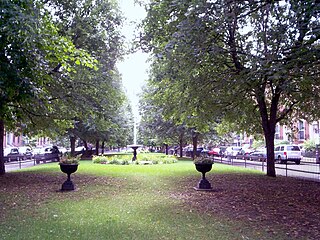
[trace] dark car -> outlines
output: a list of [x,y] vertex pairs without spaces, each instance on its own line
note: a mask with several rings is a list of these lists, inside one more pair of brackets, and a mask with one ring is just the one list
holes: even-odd
[[[200,148],[197,148],[196,152],[196,156],[200,156],[202,154],[207,154],[205,153],[209,152],[202,147],[198,147]],[[188,148],[186,151],[186,156],[189,157],[193,157],[193,148]]]
[[12,147],[8,148],[5,148],[4,151],[4,161],[7,162],[14,161],[23,160],[24,157],[23,154],[20,153],[18,148],[16,147]]
[[252,149],[246,148],[248,149],[242,149],[237,153],[236,158],[238,159],[249,160],[250,158],[250,154],[254,152]]
[[36,163],[40,163],[40,161],[46,162],[47,161],[59,161],[61,156],[61,154],[57,146],[49,146],[51,147],[47,147],[36,149],[35,148],[34,155],[34,156]]
[[250,160],[259,161],[264,161],[262,162],[266,161],[267,157],[266,151],[264,150],[257,150],[255,151],[251,153],[250,152],[249,158]]

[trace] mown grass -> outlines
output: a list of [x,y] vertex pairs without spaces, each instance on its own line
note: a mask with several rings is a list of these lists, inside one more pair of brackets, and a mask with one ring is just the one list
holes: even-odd
[[[176,164],[146,165],[113,165],[93,164],[89,161],[81,161],[77,172],[73,178],[76,185],[80,182],[78,190],[73,192],[66,192],[52,191],[52,187],[57,189],[61,186],[55,182],[46,181],[46,187],[50,186],[47,191],[42,189],[38,201],[34,199],[36,194],[29,194],[30,188],[22,188],[11,194],[9,188],[6,196],[2,195],[0,199],[4,202],[10,202],[10,198],[14,198],[15,203],[13,209],[5,209],[5,217],[0,219],[0,239],[152,239],[255,239],[256,233],[248,228],[245,222],[235,221],[192,209],[182,200],[172,195],[179,194],[180,184],[179,180],[183,178],[189,179],[190,177],[196,181],[191,183],[189,191],[196,191],[191,187],[196,185],[200,175],[195,169],[191,161],[180,161]],[[21,174],[25,174],[31,178],[39,175],[48,177],[63,176],[56,163],[37,165],[32,168],[20,170]],[[229,166],[215,164],[208,177],[212,174],[250,174],[261,175],[261,172]],[[269,236],[259,235],[259,239],[268,239]],[[243,227],[244,231],[237,231]],[[0,184],[1,189],[6,188]]]

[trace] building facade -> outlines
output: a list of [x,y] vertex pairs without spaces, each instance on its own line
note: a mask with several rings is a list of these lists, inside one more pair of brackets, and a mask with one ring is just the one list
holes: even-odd
[[[19,135],[15,135],[14,133],[8,132],[5,131],[3,138],[4,142],[4,148],[11,147],[18,147],[31,144],[30,143],[30,141],[28,137],[27,136]],[[51,145],[51,139],[47,137],[40,137],[35,140],[35,143],[33,140],[33,145],[35,145],[37,147],[45,146],[47,145]]]
[[319,121],[315,121],[310,123],[305,120],[300,119],[291,127],[284,125],[277,124],[276,129],[275,140],[284,141],[288,141],[297,144],[302,144],[307,140],[312,140],[317,144],[319,144],[319,137],[320,139],[319,130]]

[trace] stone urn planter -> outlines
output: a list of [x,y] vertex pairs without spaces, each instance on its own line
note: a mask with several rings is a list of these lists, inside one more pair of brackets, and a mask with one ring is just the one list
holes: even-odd
[[71,179],[71,174],[77,171],[79,163],[61,163],[60,161],[59,166],[60,164],[60,169],[62,172],[67,174],[67,180],[62,184],[61,191],[71,191],[75,190],[75,186]]
[[194,188],[197,190],[203,190],[208,191],[212,190],[212,188],[210,182],[205,178],[205,174],[210,171],[211,171],[213,163],[214,162],[210,159],[199,159],[201,160],[196,160],[194,161],[195,167],[198,172],[202,173],[202,178],[199,182],[197,186],[197,187]]

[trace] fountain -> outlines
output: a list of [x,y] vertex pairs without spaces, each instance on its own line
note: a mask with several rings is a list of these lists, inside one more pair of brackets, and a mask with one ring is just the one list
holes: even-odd
[[137,149],[143,145],[137,145],[137,135],[136,122],[136,118],[134,118],[134,130],[133,128],[134,132],[133,130],[134,134],[134,144],[130,145],[127,145],[127,147],[129,147],[133,149],[133,156],[132,161],[135,161],[137,158]]

